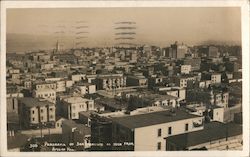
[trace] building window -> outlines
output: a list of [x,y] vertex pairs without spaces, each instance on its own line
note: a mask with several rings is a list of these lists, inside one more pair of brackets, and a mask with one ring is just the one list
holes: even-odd
[[43,116],[39,117],[42,119],[40,120],[43,120]]
[[161,142],[158,142],[157,145],[157,150],[161,150]]
[[172,127],[168,127],[168,135],[171,135],[172,133]]
[[75,117],[76,116],[74,112],[72,115],[72,117]]
[[32,114],[36,113],[34,112],[36,111],[32,110]]
[[[12,107],[14,111],[15,109],[15,105],[13,101],[13,106]],[[13,100],[14,102],[14,99]]]
[[160,129],[158,129],[158,137],[161,137],[161,134],[162,130]]
[[35,118],[32,118],[32,121],[35,121]]
[[53,119],[53,115],[50,115],[50,119]]
[[40,109],[40,112],[43,113],[43,109]]
[[186,123],[185,126],[185,131],[188,131],[188,123]]
[[50,108],[50,111],[53,111],[53,108]]

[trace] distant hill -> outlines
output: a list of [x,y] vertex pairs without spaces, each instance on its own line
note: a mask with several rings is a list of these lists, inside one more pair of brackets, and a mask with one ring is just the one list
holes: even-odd
[[[18,34],[7,34],[7,53],[14,53],[12,52],[20,53],[29,51],[50,50],[55,48],[56,47],[57,37],[52,35],[38,35]],[[195,42],[196,44],[195,45],[208,45],[212,44],[217,45],[232,45],[236,45],[234,44],[242,45],[238,42],[232,41],[227,41],[221,42],[223,41],[210,40],[206,40],[198,42],[198,43],[194,41],[190,40],[191,41],[181,41],[189,45],[193,45]],[[74,37],[72,36],[64,36],[61,41],[64,46],[62,46],[66,49],[73,48],[74,42]],[[95,41],[94,45],[102,46],[103,42],[107,42],[108,41],[100,37],[93,40]],[[175,40],[169,39],[165,41],[167,42],[165,43],[159,43],[161,47],[166,47],[170,46],[170,44],[174,43]],[[149,42],[145,42],[146,38],[142,39],[137,39],[144,42],[139,44],[146,44],[150,45],[153,44],[157,45],[157,41],[154,41],[154,43]]]
[[[15,52],[19,53],[23,52],[32,51],[45,50],[54,49],[56,45],[57,39],[55,36],[45,35],[37,35],[19,34],[7,34],[6,49],[7,51],[5,52],[10,53]],[[68,37],[64,37],[62,42],[64,46],[64,48],[72,48],[73,46],[73,37],[67,36]]]

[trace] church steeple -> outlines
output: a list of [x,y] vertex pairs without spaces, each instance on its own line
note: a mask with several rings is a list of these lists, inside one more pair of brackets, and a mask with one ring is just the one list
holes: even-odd
[[59,52],[60,50],[60,46],[58,41],[57,39],[56,46],[56,52]]

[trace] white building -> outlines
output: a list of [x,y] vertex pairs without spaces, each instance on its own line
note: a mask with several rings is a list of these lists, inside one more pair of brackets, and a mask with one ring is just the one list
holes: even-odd
[[211,82],[212,84],[221,83],[221,74],[219,73],[214,73],[212,74],[211,75]]
[[178,101],[182,101],[186,99],[186,89],[178,87],[156,87],[156,90],[160,92],[166,92],[167,95],[172,95],[170,96],[178,97]]
[[203,104],[190,104],[185,107],[191,112],[189,113],[196,115],[205,116],[204,114],[206,110],[209,114],[209,116],[211,121],[215,121],[224,122],[224,108],[219,106],[210,106],[210,108],[208,108]]
[[53,69],[54,65],[55,64],[50,63],[46,63],[48,64],[41,64],[41,70],[49,70]]
[[63,116],[69,119],[79,119],[79,112],[84,111],[89,111],[94,110],[94,100],[82,98],[83,97],[71,97],[67,98],[64,98],[62,101],[62,108]]
[[86,75],[84,74],[75,74],[71,76],[71,80],[75,82],[82,81],[80,80],[85,80],[86,79]]
[[164,138],[172,136],[186,133],[201,130],[203,129],[203,116],[193,115],[188,113],[182,110],[177,110],[173,112],[169,111],[163,111],[144,114],[129,116],[118,117],[112,118],[113,124],[113,142],[119,142],[124,137],[128,137],[126,142],[131,142],[135,145],[130,150],[139,151],[164,151],[166,148],[166,142]]
[[29,97],[19,98],[20,114],[20,116],[21,124],[26,127],[37,126],[39,126],[41,122],[42,123],[52,123],[52,125],[55,121],[56,115],[55,116],[56,109],[55,104],[52,103],[46,100],[41,100],[34,98]]
[[188,84],[188,81],[195,81],[196,79],[196,78],[191,76],[189,77],[177,77],[175,80],[176,85],[182,88],[186,88]]
[[181,74],[189,74],[191,71],[191,65],[181,65]]
[[50,102],[55,103],[56,101],[56,91],[52,89],[46,88],[48,89],[38,89],[33,91],[33,97],[38,98],[43,98],[49,101]]
[[96,85],[87,83],[83,83],[85,84],[79,85],[77,87],[77,91],[78,89],[81,95],[90,94],[96,93]]

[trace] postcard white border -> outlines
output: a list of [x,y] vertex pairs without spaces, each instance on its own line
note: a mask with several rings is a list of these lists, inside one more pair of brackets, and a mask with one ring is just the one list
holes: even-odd
[[[1,100],[0,107],[1,115],[0,113],[1,119],[0,123],[1,125],[1,152],[1,156],[52,156],[86,156],[90,157],[99,156],[107,157],[134,156],[141,156],[146,157],[157,156],[161,157],[162,156],[188,156],[192,157],[197,156],[207,156],[211,157],[222,156],[232,157],[241,156],[249,156],[249,111],[250,113],[249,106],[249,54],[250,50],[249,45],[249,2],[246,0],[240,0],[228,1],[224,0],[216,1],[218,0],[204,1],[194,1],[183,0],[179,1],[1,1],[1,58],[0,62],[1,68],[0,81],[1,94],[0,92]],[[244,109],[243,116],[243,151],[198,151],[192,152],[188,151],[168,152],[156,152],[158,151],[153,152],[149,151],[141,152],[45,152],[27,152],[8,152],[7,148],[6,119],[6,51],[6,9],[9,8],[78,8],[80,7],[149,7],[241,7],[241,13],[242,17],[241,21],[242,37],[243,79],[243,111]]]

